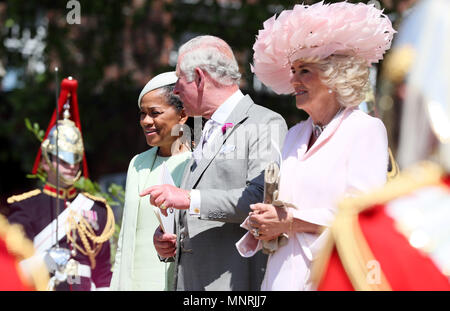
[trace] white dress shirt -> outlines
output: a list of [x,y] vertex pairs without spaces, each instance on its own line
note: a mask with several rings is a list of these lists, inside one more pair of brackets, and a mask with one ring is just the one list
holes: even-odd
[[[202,132],[202,137],[199,144],[196,148],[201,148],[201,153],[205,154],[207,147],[207,141],[213,141],[217,135],[221,133],[221,128],[226,122],[231,113],[244,96],[240,90],[238,90],[230,96],[224,103],[219,106],[208,121],[212,129],[209,135],[205,141],[204,140],[205,133]],[[200,190],[194,189],[190,191],[190,202],[189,215],[200,215],[201,197]],[[198,150],[194,150],[194,154],[198,154]]]

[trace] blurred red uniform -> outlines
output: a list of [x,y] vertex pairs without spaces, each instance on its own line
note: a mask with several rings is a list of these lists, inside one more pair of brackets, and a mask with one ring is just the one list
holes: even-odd
[[329,242],[315,266],[313,276],[319,290],[327,291],[368,290],[390,290],[401,291],[424,290],[450,290],[448,250],[450,243],[450,237],[445,233],[450,227],[450,176],[443,173],[439,166],[430,162],[423,162],[409,170],[401,173],[398,177],[387,183],[385,187],[358,198],[347,199],[341,202],[337,216],[332,228]]
[[34,268],[27,271],[22,269],[19,262],[24,259],[30,257],[34,254],[34,250],[32,242],[26,238],[19,225],[10,225],[4,216],[0,215],[0,291],[22,291],[45,290],[49,277],[43,262],[41,266],[34,266]]

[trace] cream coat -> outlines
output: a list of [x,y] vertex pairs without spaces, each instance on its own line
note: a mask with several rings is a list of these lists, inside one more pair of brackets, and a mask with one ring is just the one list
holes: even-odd
[[[347,108],[344,112],[333,119],[311,148],[307,151],[312,129],[312,122],[311,118],[298,124],[289,130],[284,143],[279,198],[295,205],[298,209],[291,209],[295,218],[326,227],[330,226],[334,218],[338,200],[347,195],[355,195],[383,185],[386,181],[388,162],[388,150],[386,129],[381,121],[355,108]],[[282,247],[270,256],[261,290],[313,290],[310,280],[310,267],[319,252],[328,233],[328,228],[320,235],[305,233],[297,233],[294,238],[290,238],[288,244]],[[252,256],[260,247],[252,249],[251,244],[252,236],[248,234],[236,244],[242,256]]]

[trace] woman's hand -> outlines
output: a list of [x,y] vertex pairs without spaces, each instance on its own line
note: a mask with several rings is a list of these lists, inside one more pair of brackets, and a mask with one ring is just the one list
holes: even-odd
[[[255,236],[256,239],[265,240],[271,240],[277,237],[283,233],[288,233],[290,227],[293,220],[292,214],[288,212],[288,210],[284,208],[279,208],[270,204],[256,203],[258,204],[250,205],[251,210],[253,211],[249,213],[249,224],[252,229],[257,229],[259,236]],[[249,231],[253,233],[253,230]]]

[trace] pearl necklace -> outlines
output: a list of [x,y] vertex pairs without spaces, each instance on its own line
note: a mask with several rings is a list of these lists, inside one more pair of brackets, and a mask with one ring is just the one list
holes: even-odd
[[[324,130],[329,123],[325,125],[322,126],[314,123],[313,121],[312,123],[312,131],[315,138],[318,138]],[[337,112],[332,119],[333,120],[344,108],[345,107],[341,107]]]

